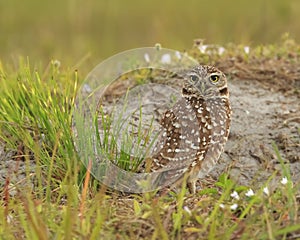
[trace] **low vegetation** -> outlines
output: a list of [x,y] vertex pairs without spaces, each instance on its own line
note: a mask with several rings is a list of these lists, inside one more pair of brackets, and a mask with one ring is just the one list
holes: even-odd
[[[21,59],[17,70],[0,64],[0,143],[5,146],[5,151],[12,151],[16,166],[5,171],[6,181],[1,183],[0,216],[0,239],[224,239],[300,239],[300,181],[293,182],[287,165],[274,144],[274,153],[281,164],[283,174],[275,189],[269,185],[273,175],[262,187],[252,186],[242,186],[236,183],[224,172],[218,179],[207,178],[201,183],[202,189],[195,195],[190,195],[184,186],[175,190],[166,190],[141,194],[125,194],[108,189],[92,177],[78,157],[73,144],[71,127],[72,121],[72,110],[77,92],[84,76],[79,69],[75,71],[61,66],[59,61],[52,61],[43,71],[32,69],[28,60]],[[208,63],[216,65],[226,72],[232,78],[261,80],[263,75],[267,86],[271,85],[286,94],[292,93],[299,96],[299,78],[293,77],[299,74],[300,46],[288,37],[284,37],[281,43],[265,46],[257,46],[249,51],[247,46],[227,45],[225,53],[218,52],[219,47],[211,46],[202,51],[204,43],[198,42],[188,53],[202,63]],[[17,182],[13,182],[13,175],[18,174],[20,163],[25,163],[25,177]],[[282,79],[290,80],[288,86]],[[5,162],[10,159],[0,159]]]

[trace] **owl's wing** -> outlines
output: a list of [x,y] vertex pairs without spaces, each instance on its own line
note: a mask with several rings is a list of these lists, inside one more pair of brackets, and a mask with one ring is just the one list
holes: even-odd
[[165,169],[180,171],[188,167],[193,161],[197,159],[197,154],[199,150],[204,151],[203,147],[201,148],[199,133],[199,123],[195,112],[192,106],[183,98],[176,103],[174,107],[166,111],[163,115],[160,122],[161,124],[161,132],[157,140],[152,157],[152,165],[151,170],[154,171]]

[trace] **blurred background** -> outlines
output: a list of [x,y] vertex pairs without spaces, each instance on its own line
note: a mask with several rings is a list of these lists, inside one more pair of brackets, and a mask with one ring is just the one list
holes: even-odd
[[188,0],[184,1],[176,0],[153,0],[149,1],[137,0],[31,0],[24,1],[16,0],[0,0],[0,60],[5,61],[17,60],[20,56],[28,56],[31,61],[48,62],[52,59],[57,59],[69,64],[75,64],[87,58],[95,62],[100,61],[121,51],[138,47],[152,46],[156,43],[161,43],[163,47],[176,49],[181,51],[191,48],[194,39],[200,38],[205,39],[205,43],[222,44],[231,42],[240,44],[255,45],[263,43],[273,43],[279,41],[283,33],[289,32],[291,37],[298,41],[300,40],[300,0]]

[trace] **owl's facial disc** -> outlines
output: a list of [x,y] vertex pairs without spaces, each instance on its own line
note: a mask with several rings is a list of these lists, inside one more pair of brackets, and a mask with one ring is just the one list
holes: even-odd
[[193,73],[188,74],[188,79],[187,83],[183,92],[184,95],[188,95],[190,96],[192,95],[204,98],[206,98],[219,95],[218,83],[222,78],[222,74],[220,73],[214,73],[208,74],[204,76],[200,76],[196,73],[191,72]]

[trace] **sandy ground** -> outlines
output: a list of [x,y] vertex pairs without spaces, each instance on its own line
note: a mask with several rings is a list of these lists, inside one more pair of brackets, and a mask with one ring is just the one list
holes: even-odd
[[300,134],[299,130],[300,126],[300,99],[293,95],[286,96],[282,93],[271,90],[265,86],[260,81],[250,80],[242,80],[236,79],[228,82],[231,94],[230,98],[233,112],[231,131],[224,153],[221,156],[220,162],[211,174],[215,178],[221,173],[225,171],[240,184],[255,186],[260,186],[276,171],[275,177],[272,182],[275,186],[282,177],[281,167],[280,162],[276,156],[272,143],[275,143],[278,147],[285,164],[291,171],[292,178],[295,183],[300,181]]
[[[258,187],[262,184],[276,171],[275,176],[271,182],[275,186],[283,176],[281,172],[282,168],[271,143],[275,143],[278,147],[285,164],[290,170],[292,178],[295,183],[299,183],[300,179],[300,103],[299,95],[290,93],[288,94],[270,88],[264,84],[259,80],[245,80],[236,78],[229,80],[229,87],[231,95],[231,101],[233,112],[231,132],[224,152],[221,156],[219,163],[210,174],[210,177],[216,179],[222,172],[226,172],[240,184],[256,187]],[[3,144],[0,147],[0,182],[2,186],[9,175],[11,184],[21,184],[25,177],[25,162],[19,161],[15,156],[17,151],[6,150]],[[32,161],[31,165],[35,165]]]

